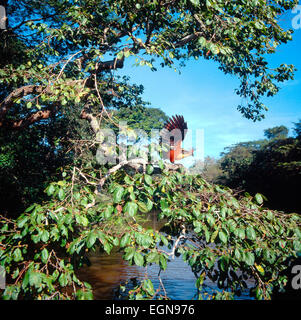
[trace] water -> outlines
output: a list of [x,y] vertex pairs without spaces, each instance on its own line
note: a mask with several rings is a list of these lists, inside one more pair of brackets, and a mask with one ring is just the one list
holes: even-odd
[[[160,283],[158,278],[159,266],[155,264],[144,268],[133,265],[129,265],[122,258],[122,254],[116,250],[109,255],[105,253],[92,253],[89,257],[91,264],[80,269],[78,275],[80,279],[91,284],[93,289],[94,299],[101,300],[114,299],[116,291],[121,283],[136,281],[134,279],[143,280],[146,272],[153,283],[156,291]],[[177,300],[186,300],[197,299],[197,290],[195,284],[196,278],[189,265],[184,262],[181,257],[176,257],[168,262],[166,271],[161,271],[160,276],[166,291],[169,298]],[[149,222],[142,226],[150,227],[155,230],[159,230],[164,226],[164,221],[157,221],[156,217],[156,213],[151,213]],[[217,290],[217,285],[209,280],[205,282],[207,292],[212,292],[212,290]],[[235,299],[250,299],[249,295],[245,292],[239,297]]]

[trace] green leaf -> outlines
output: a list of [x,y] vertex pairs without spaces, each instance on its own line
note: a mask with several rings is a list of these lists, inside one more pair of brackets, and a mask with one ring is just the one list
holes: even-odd
[[33,287],[39,288],[40,285],[42,281],[42,274],[39,273],[34,271],[30,271],[29,274],[29,285],[31,286],[35,286]]
[[193,215],[197,218],[199,218],[201,214],[199,210],[193,209]]
[[135,264],[139,266],[143,266],[144,262],[144,258],[140,253],[136,252],[135,252],[134,256],[134,260]]
[[123,58],[124,54],[123,50],[122,52],[121,50],[117,55],[117,59],[119,59],[119,60]]
[[137,202],[137,203],[140,211],[144,213],[147,213],[149,211],[146,204],[140,201]]
[[104,218],[109,219],[111,216],[114,210],[114,207],[111,205],[109,205],[109,207],[108,205],[103,213]]
[[49,232],[47,230],[43,230],[42,234],[41,235],[41,240],[46,243],[49,239]]
[[134,181],[127,175],[128,176],[125,176],[124,180],[126,184],[131,185],[133,185]]
[[161,234],[160,236],[162,243],[166,246],[168,246],[169,242],[165,236]]
[[203,47],[205,47],[207,43],[207,41],[204,37],[200,37],[198,40],[198,43]]
[[144,247],[149,247],[152,243],[152,238],[147,234],[140,232],[135,232],[135,239],[137,243],[138,244]]
[[124,247],[129,244],[130,240],[130,235],[129,233],[125,233],[121,239],[120,242],[120,247]]
[[228,239],[228,237],[225,231],[221,230],[220,232],[219,230],[219,239],[222,241],[220,242],[227,243]]
[[153,173],[154,169],[152,165],[147,165],[147,167],[146,171],[148,175],[151,175]]
[[31,271],[30,267],[27,272],[26,272],[22,282],[22,288],[25,289],[26,289],[27,285],[28,287],[29,281],[29,275]]
[[113,247],[108,241],[104,241],[103,243],[103,247],[106,253],[109,254],[110,254],[111,251]]
[[223,272],[224,272],[228,269],[229,261],[228,257],[224,256],[222,256],[219,261],[220,263],[220,267]]
[[138,208],[138,205],[134,202],[127,202],[125,206],[124,207],[124,212],[128,213],[131,217],[135,216],[137,212]]
[[256,238],[256,234],[254,228],[252,226],[248,226],[246,230],[246,234],[247,238],[251,240],[255,240]]
[[41,258],[42,262],[46,264],[49,256],[49,253],[47,249],[45,248],[44,248],[41,253]]
[[63,287],[67,286],[68,282],[68,278],[66,274],[64,273],[62,273],[59,278],[58,280],[60,285]]
[[222,218],[225,218],[227,213],[227,208],[226,207],[222,207],[220,211],[220,216],[221,214]]
[[294,240],[293,242],[293,246],[295,251],[301,251],[301,241],[297,240]]
[[125,50],[124,53],[125,58],[129,57],[131,53],[131,51],[129,50]]
[[118,238],[117,237],[113,239],[113,245],[115,246],[119,246],[120,243]]
[[162,270],[166,270],[167,266],[167,261],[164,255],[161,254],[159,258],[159,264]]
[[161,160],[159,160],[158,163],[160,169],[163,170],[164,168],[164,162]]
[[55,192],[55,188],[54,185],[51,184],[47,189],[47,191],[46,191],[48,196],[50,196]]
[[163,211],[169,208],[169,205],[166,199],[161,199],[160,202],[160,206],[162,211]]
[[94,244],[96,242],[97,236],[96,232],[92,231],[91,231],[88,236],[86,240],[87,248],[91,248]]
[[7,285],[4,292],[3,293],[3,300],[18,300],[19,292],[20,294],[21,288],[17,285]]
[[206,276],[206,275],[205,271],[204,273],[202,273],[199,277],[196,282],[196,286],[199,290],[201,286],[202,286]]
[[73,197],[75,200],[79,200],[81,196],[79,192],[75,192],[73,195]]
[[88,221],[87,217],[80,215],[82,214],[77,214],[76,217],[76,222],[79,224],[85,226],[83,227],[87,227],[89,223],[89,219]]
[[32,233],[31,238],[34,243],[38,243],[40,240],[40,235],[38,234],[33,234]]
[[153,296],[155,293],[154,287],[153,284],[150,279],[145,279],[147,280],[144,280],[143,284],[143,288],[149,295]]
[[123,257],[126,261],[127,259],[127,261],[132,259],[135,253],[135,248],[133,247],[128,247],[126,248],[125,249],[125,253]]
[[152,177],[149,175],[145,174],[145,181],[148,185],[152,185]]
[[23,260],[22,253],[20,249],[21,248],[16,248],[13,253],[13,259],[15,262],[19,262],[19,261]]
[[65,193],[63,189],[61,188],[60,187],[58,194],[59,201],[60,199],[61,201],[64,200],[65,196]]
[[241,261],[242,257],[243,257],[241,253],[241,250],[237,248],[235,248],[234,254],[236,259],[239,261]]
[[257,300],[262,300],[263,296],[263,292],[261,288],[259,286],[255,288],[257,289],[255,291],[256,297]]
[[241,239],[245,239],[245,230],[243,228],[239,228],[235,230],[236,235]]
[[198,7],[200,4],[200,0],[190,0],[190,1],[194,6]]
[[146,257],[146,261],[150,263],[158,263],[159,261],[159,256],[158,252],[157,252],[153,251],[155,252],[150,252]]
[[32,211],[32,208],[33,210],[36,206],[36,204],[34,204],[32,205],[25,210],[26,213]]
[[220,51],[218,46],[214,44],[212,44],[211,48],[210,48],[213,54],[215,54],[215,55],[219,53]]
[[218,234],[219,234],[219,230],[218,229],[214,231],[211,236],[210,242],[212,242],[212,244],[215,240]]
[[147,200],[146,206],[148,211],[152,210],[153,206],[153,203],[148,197]]
[[236,222],[232,219],[228,220],[227,219],[227,224],[229,228],[230,232],[234,232],[236,229]]
[[17,220],[17,224],[18,228],[22,228],[28,220],[30,218],[27,216],[23,216],[23,217]]
[[205,235],[206,242],[209,243],[210,239],[210,234],[206,225],[203,225],[203,228]]
[[245,255],[244,261],[247,265],[251,266],[254,265],[255,259],[255,257],[253,253],[251,252],[246,252]]
[[255,22],[255,27],[260,30],[261,29],[263,28],[262,24],[258,21]]
[[213,216],[211,214],[207,214],[206,217],[207,221],[209,225],[209,226],[213,226],[215,224],[215,220]]
[[130,192],[130,198],[133,202],[134,201],[136,200],[136,196],[135,196],[134,192]]
[[78,290],[76,293],[76,299],[79,300],[93,300],[93,292],[89,290],[89,291]]
[[263,202],[263,198],[261,194],[257,193],[255,196],[256,203],[257,202],[260,206]]
[[124,188],[122,186],[118,186],[114,191],[113,196],[113,200],[115,203],[119,203],[122,199],[122,197],[124,193]]

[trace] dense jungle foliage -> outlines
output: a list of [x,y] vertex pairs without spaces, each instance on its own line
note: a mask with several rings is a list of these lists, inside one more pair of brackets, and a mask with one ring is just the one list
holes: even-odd
[[288,212],[301,212],[299,197],[299,191],[301,180],[301,148],[300,129],[301,123],[300,120],[293,127],[293,136],[288,136],[289,129],[284,126],[280,126],[264,130],[265,139],[243,142],[227,147],[221,154],[221,158],[217,160],[209,157],[205,159],[204,163],[200,161],[196,161],[190,169],[190,173],[198,173],[211,182],[225,185],[233,189],[247,192],[253,195],[259,192],[265,195],[266,205],[271,208]]

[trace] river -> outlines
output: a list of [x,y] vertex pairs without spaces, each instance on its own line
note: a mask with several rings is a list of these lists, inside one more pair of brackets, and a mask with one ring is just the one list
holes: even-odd
[[[91,284],[95,300],[107,300],[116,299],[116,293],[121,283],[129,283],[144,279],[146,268],[135,266],[137,265],[129,265],[122,258],[122,254],[116,250],[109,255],[105,253],[93,253],[88,256],[92,265],[82,267],[78,274],[80,279]],[[196,278],[189,265],[184,262],[180,256],[169,260],[166,271],[161,271],[160,276],[165,288],[168,297],[177,300],[188,300],[197,299],[198,295],[197,289],[195,285]],[[148,277],[152,280],[155,289],[159,287],[159,281],[158,279],[159,265],[153,264],[147,268]],[[164,225],[164,221],[157,222],[156,213],[151,213],[149,221],[146,226],[159,231]],[[204,282],[207,291],[218,290],[216,284],[208,280]],[[247,291],[234,299],[251,299]]]

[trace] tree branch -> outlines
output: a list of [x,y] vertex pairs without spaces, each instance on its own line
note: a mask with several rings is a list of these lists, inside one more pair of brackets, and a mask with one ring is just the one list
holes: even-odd
[[19,120],[14,121],[6,120],[0,122],[0,127],[3,127],[15,130],[23,129],[34,123],[43,119],[48,119],[55,111],[52,109],[44,109],[46,110],[42,110],[35,112],[34,112],[27,117]]
[[80,117],[89,121],[92,129],[95,135],[97,134],[100,129],[100,125],[97,119],[89,110],[89,106],[85,106],[81,112]]
[[195,40],[203,34],[202,32],[195,32],[195,33],[188,35],[184,37],[177,42],[175,43],[175,47],[181,47],[185,45],[190,42]]
[[109,170],[105,176],[101,179],[97,189],[96,192],[98,193],[102,188],[104,184],[110,175],[117,171],[122,167],[127,166],[133,167],[134,169],[138,169],[142,165],[144,169],[147,164],[147,162],[145,159],[139,158],[134,158],[136,159],[126,160],[125,160],[121,162],[115,166],[110,169]]
[[[23,86],[12,91],[0,104],[0,127],[5,125],[5,118],[8,111],[12,106],[16,100],[32,94],[39,94],[44,93],[51,94],[54,90],[55,84],[50,85],[29,85]],[[71,85],[82,84],[89,88],[94,88],[94,81],[93,77],[97,74],[103,71],[109,70],[113,70],[119,68],[123,68],[124,64],[124,56],[120,59],[116,58],[108,61],[99,63],[99,64],[95,72],[85,79],[73,80],[68,81],[64,84]],[[61,70],[57,78],[58,79],[62,73],[66,65],[78,52],[70,57]],[[43,119],[42,113],[37,113],[40,115],[34,119]],[[23,126],[18,126],[16,120],[16,126],[20,128]],[[23,120],[20,120],[20,124]]]

